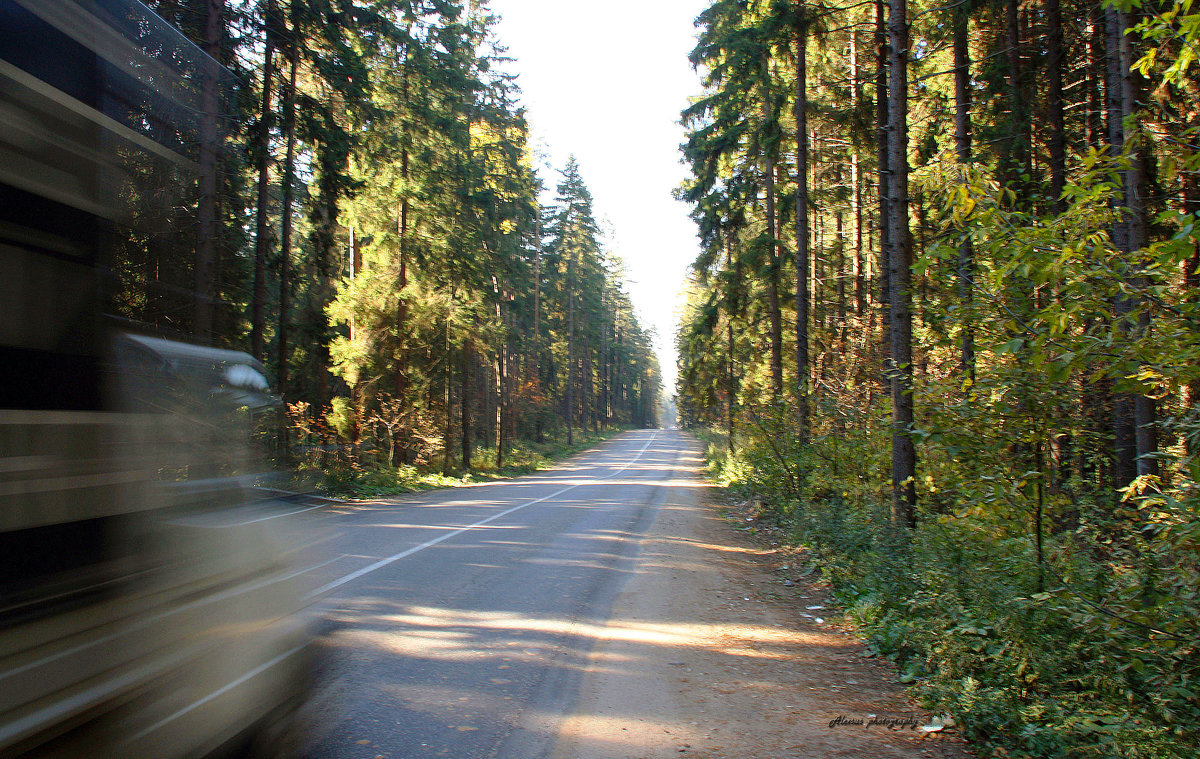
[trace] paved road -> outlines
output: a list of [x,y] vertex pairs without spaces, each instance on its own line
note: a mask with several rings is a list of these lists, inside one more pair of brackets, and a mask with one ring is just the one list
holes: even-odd
[[662,504],[681,495],[679,456],[695,444],[677,432],[646,430],[625,433],[549,472],[520,479],[437,492],[347,508],[329,518],[335,528],[332,562],[324,568],[326,631],[316,696],[306,712],[313,731],[305,753],[314,759],[429,757],[530,759],[551,755],[560,719],[572,710],[593,640],[589,631],[603,625],[630,572],[640,538]]

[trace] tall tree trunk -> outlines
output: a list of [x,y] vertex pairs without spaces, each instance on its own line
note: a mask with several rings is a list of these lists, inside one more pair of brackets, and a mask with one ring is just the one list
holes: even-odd
[[[1146,157],[1144,143],[1139,133],[1125,135],[1126,140],[1132,140],[1129,169],[1124,172],[1124,203],[1128,220],[1128,260],[1132,261],[1148,243],[1148,216],[1146,192]],[[1158,450],[1156,400],[1144,394],[1134,394],[1133,401],[1137,473],[1141,476],[1158,475],[1158,463],[1155,455]],[[1127,11],[1118,10],[1117,22],[1120,33],[1118,45],[1123,120],[1133,121],[1133,117],[1138,110],[1140,90],[1133,67],[1137,56],[1133,50],[1134,40],[1127,32],[1130,27]],[[1142,312],[1134,326],[1135,339],[1141,339],[1150,329],[1149,313]],[[1150,283],[1143,277],[1137,277],[1130,283],[1138,290],[1145,289]]]
[[797,144],[796,195],[795,221],[796,237],[795,267],[796,271],[795,322],[797,379],[796,394],[798,443],[807,445],[809,437],[809,394],[810,390],[809,321],[809,204],[807,102],[807,54],[808,25],[802,0],[799,4],[800,21],[795,26],[796,45],[795,60],[796,71],[795,122]]
[[[540,322],[541,300],[541,269],[542,247],[541,213],[539,208],[535,222],[534,261],[533,325],[533,379],[539,389],[543,386],[541,374],[541,333]],[[544,434],[542,414],[540,408],[536,414],[535,429],[535,441],[539,443],[544,442]]]
[[727,350],[726,397],[727,446],[730,457],[736,452],[735,433],[735,419],[736,381],[735,346],[733,325],[731,318],[726,325]]
[[622,354],[623,336],[620,323],[615,324],[615,351],[617,358],[614,369],[614,385],[616,389],[616,404],[622,412],[627,411],[627,392],[625,386],[626,379],[622,372],[622,364],[620,358]]
[[[953,12],[953,36],[955,87],[955,129],[956,155],[964,183],[968,182],[966,173],[972,159],[969,33],[968,12],[960,5]],[[971,241],[965,234],[958,251],[958,292],[963,318],[960,350],[961,372],[974,385],[976,375],[973,314],[974,268],[974,253]]]
[[[851,169],[851,208],[854,221],[855,312],[860,328],[865,327],[865,320],[868,284],[870,280],[869,266],[864,256],[863,233],[864,222],[863,205],[862,176],[858,146],[852,143],[850,147]],[[858,29],[852,29],[850,33],[850,55],[849,72],[851,79],[852,110],[856,113],[863,98],[861,77],[858,54]]]
[[[1111,156],[1120,156],[1124,148],[1125,137],[1124,128],[1123,77],[1120,46],[1124,33],[1123,14],[1109,6],[1105,11],[1107,60],[1107,116]],[[1124,487],[1137,476],[1137,438],[1133,395],[1127,393],[1116,393],[1114,397],[1112,426],[1115,446],[1114,474],[1116,487]],[[1119,250],[1128,253],[1135,249],[1130,238],[1131,215],[1123,212],[1114,223],[1112,233],[1113,240]],[[1128,317],[1133,305],[1127,297],[1117,297],[1113,304],[1115,329],[1124,332],[1129,330]],[[1128,202],[1128,172],[1122,172],[1124,187],[1124,201]]]
[[914,419],[911,301],[911,274],[912,254],[908,207],[908,146],[907,113],[909,30],[907,19],[907,0],[889,0],[888,36],[890,48],[888,106],[888,164],[891,175],[889,186],[889,220],[890,224],[889,287],[891,303],[891,383],[893,407],[892,458],[893,511],[897,522],[910,528],[916,525],[915,452],[911,431]]
[[[891,354],[890,267],[889,259],[891,246],[890,197],[889,137],[888,73],[891,54],[888,41],[884,0],[875,0],[876,85],[876,121],[879,221],[879,250],[881,337],[880,349],[883,365],[887,367]],[[886,389],[890,388],[890,380],[885,372],[880,375]]]
[[[347,266],[350,280],[355,279],[362,271],[362,264],[361,249],[351,220],[348,226],[347,239]],[[355,319],[352,313],[349,322],[349,336],[351,340],[355,339],[357,331]]]
[[597,426],[606,426],[608,414],[608,323],[607,319],[608,309],[607,293],[605,291],[601,298],[602,304],[600,330],[600,349],[598,357],[598,376],[599,384],[597,408]]
[[1007,69],[1007,84],[1010,115],[1009,133],[1005,148],[1006,154],[1001,163],[1001,173],[1004,185],[1015,188],[1018,200],[1027,197],[1029,184],[1027,178],[1031,172],[1030,127],[1029,110],[1022,53],[1022,45],[1019,6],[1020,0],[1005,0],[1005,25]]
[[460,423],[462,468],[469,471],[472,466],[471,458],[473,443],[472,416],[471,404],[473,395],[471,385],[472,378],[471,371],[474,351],[471,338],[469,337],[464,341],[461,353],[460,376]]
[[[1189,296],[1194,298],[1200,289],[1200,237],[1195,237],[1191,244],[1191,254],[1183,264],[1181,274],[1182,282]],[[1195,218],[1200,214],[1200,177],[1193,173],[1185,178],[1183,184],[1183,212]],[[1182,400],[1185,413],[1193,411],[1195,406],[1200,403],[1200,379],[1192,379],[1184,387]],[[1196,445],[1195,436],[1185,436],[1183,443],[1188,454],[1194,456],[1200,452],[1200,446]]]
[[[295,102],[299,55],[294,38],[289,45],[289,76],[287,88],[284,94],[284,135],[286,143],[283,184],[279,272],[279,318],[277,338],[277,392],[282,396],[286,391],[288,380],[288,325],[290,309],[291,271],[291,241],[293,229],[292,210],[294,199],[296,123]],[[292,36],[297,34],[293,25]]]
[[[408,322],[407,273],[410,214],[409,181],[410,177],[409,156],[409,147],[411,138],[407,121],[401,120],[401,152],[400,169],[404,187],[404,192],[400,200],[397,223],[398,241],[398,270],[396,312],[397,361],[395,381],[395,394],[398,399],[403,399],[407,395],[408,385],[407,367],[403,349]],[[408,50],[407,45],[404,49],[401,76],[401,98],[406,103],[409,97],[409,71]]]
[[507,348],[509,333],[508,318],[504,308],[507,295],[506,291],[500,287],[498,279],[493,275],[493,292],[496,299],[495,308],[495,316],[502,335],[491,370],[493,380],[494,412],[493,426],[497,467],[502,467],[504,463],[506,436],[505,424],[506,420],[505,400],[507,367]]
[[[397,343],[394,390],[397,401],[404,402],[409,390],[409,384],[406,370],[405,339],[405,331],[408,320],[408,303],[405,291],[407,284],[407,251],[406,246],[408,227],[408,201],[406,196],[401,202],[397,216],[398,242],[397,318],[396,337]],[[409,455],[411,439],[411,434],[402,428],[397,434],[402,436],[401,445],[395,446],[390,460],[393,466],[398,466],[403,463],[411,463]],[[403,178],[407,179],[407,152],[403,152],[401,161]]]
[[540,383],[540,362],[541,340],[540,318],[541,294],[541,259],[542,255],[540,210],[535,225],[534,259],[533,326],[533,354],[534,376]]
[[443,439],[443,474],[450,474],[452,455],[452,421],[451,388],[452,362],[450,328],[453,293],[447,302],[443,334],[442,389],[444,416]]
[[727,288],[726,296],[727,308],[726,336],[727,340],[727,372],[726,377],[727,411],[727,447],[731,456],[736,452],[735,433],[735,421],[737,400],[739,389],[736,362],[734,330],[733,323],[739,311],[739,290],[742,282],[741,261],[735,255],[734,231],[728,231],[725,237],[727,267],[734,275]]
[[1087,146],[1101,151],[1107,140],[1105,129],[1105,118],[1106,108],[1103,94],[1106,75],[1106,13],[1101,4],[1097,3],[1088,9],[1087,34],[1087,44],[1088,58],[1085,77],[1087,104],[1086,135]]
[[592,415],[591,411],[592,401],[592,388],[591,355],[590,345],[584,344],[581,348],[579,359],[580,365],[579,377],[580,383],[581,429],[585,434],[592,425]]
[[[1066,142],[1063,85],[1064,44],[1060,0],[1046,0],[1046,51],[1047,55],[1046,72],[1047,84],[1046,105],[1049,124],[1048,152],[1050,175],[1050,211],[1057,214],[1066,210],[1062,197],[1066,184]],[[1049,485],[1056,491],[1064,478],[1064,463],[1070,460],[1072,444],[1070,435],[1065,432],[1049,439],[1051,474]],[[1040,555],[1041,533],[1039,528],[1038,534]],[[1042,461],[1039,448],[1038,462]],[[1039,482],[1039,497],[1042,491]]]
[[853,233],[853,264],[855,315],[860,325],[864,323],[863,319],[866,309],[868,283],[871,275],[866,257],[863,241],[864,216],[862,206],[862,177],[859,157],[856,151],[851,155],[851,193]]
[[[1083,73],[1086,99],[1085,146],[1102,152],[1109,140],[1105,125],[1107,109],[1104,96],[1107,73],[1106,34],[1106,15],[1101,3],[1093,3],[1086,8],[1086,67]],[[1094,440],[1105,440],[1113,431],[1113,408],[1114,399],[1109,378],[1102,378],[1094,383],[1081,385],[1080,402],[1084,425]],[[1111,454],[1099,459],[1085,455],[1085,448],[1081,445],[1076,458],[1077,468],[1081,479],[1097,489],[1114,484],[1118,478],[1114,473],[1114,459]],[[1094,321],[1087,319],[1081,329],[1086,334],[1095,328]]]
[[274,113],[272,107],[272,93],[275,70],[274,63],[275,41],[279,13],[276,0],[267,0],[264,16],[264,59],[259,128],[256,140],[257,159],[256,232],[251,317],[251,353],[259,360],[264,359],[264,339],[266,316],[266,269],[270,246],[269,202],[270,146],[270,136],[274,121]]
[[566,412],[567,420],[568,445],[573,445],[575,412],[576,359],[575,354],[575,277],[577,268],[576,253],[572,248],[568,265],[568,352],[567,357],[568,365],[567,408]]
[[215,304],[217,297],[217,270],[219,227],[217,216],[218,170],[218,154],[220,143],[219,112],[219,70],[218,66],[224,21],[224,0],[206,0],[202,49],[212,60],[204,61],[201,87],[201,111],[197,220],[197,244],[195,260],[193,334],[201,343],[212,343],[216,332]]
[[1063,90],[1063,71],[1064,47],[1060,0],[1046,0],[1047,38],[1046,42],[1047,62],[1047,105],[1050,134],[1048,145],[1051,179],[1050,195],[1054,212],[1062,212],[1061,196],[1066,184],[1066,144]]
[[835,239],[833,244],[834,256],[832,267],[835,279],[836,303],[833,311],[834,317],[831,325],[834,331],[837,348],[838,352],[844,352],[847,335],[846,314],[846,260],[845,221],[843,212],[839,207],[834,213],[834,229]]
[[496,376],[496,384],[495,391],[497,396],[495,425],[496,429],[496,467],[503,467],[505,463],[506,448],[508,444],[506,424],[508,420],[507,407],[508,363],[508,349],[507,338],[502,342],[498,351],[495,370]]
[[[775,201],[775,179],[776,163],[769,147],[764,147],[763,165],[767,230],[770,238],[769,253],[769,272],[767,288],[770,334],[770,363],[773,398],[777,403],[781,396],[783,387],[782,364],[782,319],[779,286],[781,267]],[[769,58],[764,54],[762,66],[763,70],[762,103],[764,126],[772,120],[771,104]]]

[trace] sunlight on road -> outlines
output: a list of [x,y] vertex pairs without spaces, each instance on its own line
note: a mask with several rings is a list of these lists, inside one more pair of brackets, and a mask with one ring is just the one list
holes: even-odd
[[630,718],[576,713],[561,722],[559,734],[565,745],[582,744],[597,756],[613,757],[622,756],[647,756],[647,748],[663,742],[669,736],[686,734],[692,727],[684,723],[641,718],[631,722]]
[[615,619],[604,625],[560,619],[542,619],[502,612],[452,610],[433,607],[410,606],[405,613],[380,616],[378,622],[398,625],[401,632],[380,633],[361,631],[355,634],[386,648],[401,648],[407,655],[434,658],[480,657],[477,641],[483,634],[507,631],[517,635],[531,633],[587,639],[591,641],[620,641],[648,646],[645,657],[661,658],[664,654],[651,649],[666,648],[705,649],[723,654],[750,659],[779,659],[784,654],[770,650],[799,644],[820,645],[827,643],[826,636],[800,631],[746,624],[656,623]]

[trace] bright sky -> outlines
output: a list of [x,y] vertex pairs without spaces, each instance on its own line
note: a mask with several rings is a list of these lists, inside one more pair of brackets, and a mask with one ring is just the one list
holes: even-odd
[[[671,194],[687,175],[677,148],[685,136],[677,121],[690,96],[699,94],[701,84],[686,58],[694,45],[694,19],[708,4],[708,0],[608,0],[599,3],[576,0],[491,0],[490,8],[502,18],[496,33],[515,61],[508,69],[517,74],[535,141],[547,154],[552,168],[560,169],[572,153],[593,196],[597,219],[610,229],[608,249],[626,261],[629,287],[640,321],[657,332],[656,346],[668,395],[674,393],[675,369],[674,334],[686,271],[699,249],[687,206],[674,200]],[[551,190],[558,181],[558,172],[542,173]]]

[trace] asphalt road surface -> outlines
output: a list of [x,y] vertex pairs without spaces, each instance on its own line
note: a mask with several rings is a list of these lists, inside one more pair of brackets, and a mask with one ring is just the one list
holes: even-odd
[[603,627],[634,565],[640,539],[664,504],[694,501],[690,470],[679,466],[680,456],[695,449],[694,441],[675,431],[629,431],[547,472],[523,478],[348,506],[325,518],[333,528],[331,561],[322,569],[325,627],[315,693],[303,716],[309,732],[303,753],[314,759],[430,757],[531,759],[553,755],[559,727],[577,704],[581,679],[596,641],[590,631]]

